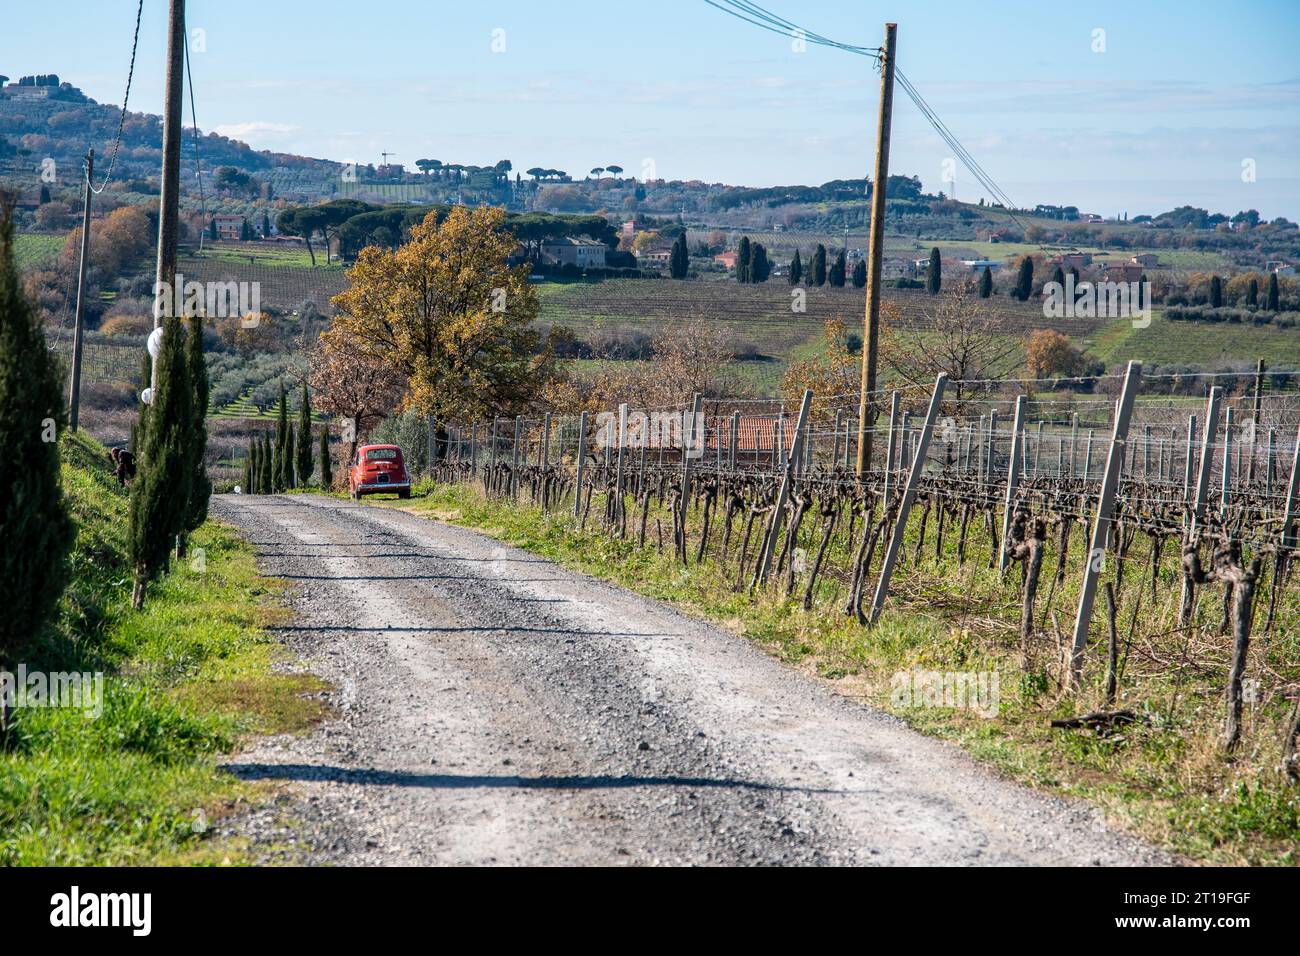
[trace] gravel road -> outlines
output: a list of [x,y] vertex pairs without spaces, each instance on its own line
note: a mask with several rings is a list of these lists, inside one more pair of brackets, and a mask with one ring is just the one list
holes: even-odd
[[1082,805],[1039,795],[995,777],[950,745],[924,737],[764,655],[745,640],[645,598],[570,571],[476,533],[394,510],[311,496],[248,497],[214,496],[212,511],[254,543],[263,573],[290,581],[293,621],[278,630],[303,667],[333,683],[337,717],[307,736],[265,738],[229,761],[228,770],[244,778],[289,783],[277,804],[223,820],[219,832],[251,839],[267,859],[344,864],[827,864],[1122,865],[1172,862],[1158,851],[1104,826],[1096,812]]

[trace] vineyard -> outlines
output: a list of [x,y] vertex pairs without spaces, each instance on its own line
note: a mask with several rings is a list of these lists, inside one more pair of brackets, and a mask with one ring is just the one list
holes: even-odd
[[947,660],[1009,669],[1002,682],[1034,724],[1071,741],[1078,761],[1110,767],[1131,758],[1126,770],[1142,788],[1177,766],[1178,788],[1270,804],[1288,840],[1300,832],[1293,786],[1300,776],[1300,588],[1295,573],[1300,505],[1300,393],[1260,380],[1234,394],[1217,384],[1198,402],[1159,397],[1163,383],[1133,362],[1127,374],[1106,376],[1099,396],[1062,400],[1032,394],[1036,382],[983,380],[883,391],[872,397],[879,419],[866,431],[873,466],[857,479],[857,396],[806,396],[801,404],[698,398],[693,407],[498,420],[454,429],[431,474],[437,485],[480,487],[492,501],[542,511],[577,535],[594,535],[623,549],[624,561],[646,549],[777,613],[857,626],[857,647],[869,646],[883,617],[906,629],[918,616],[944,622]]
[[328,313],[330,297],[342,291],[347,283],[343,268],[337,265],[325,266],[323,254],[318,266],[313,268],[300,264],[298,258],[307,256],[304,250],[283,251],[279,257],[256,255],[238,256],[223,249],[219,255],[200,258],[190,256],[180,257],[177,270],[188,280],[225,282],[230,281],[259,283],[261,307],[273,307],[287,312],[297,310],[305,301],[313,302],[320,311]]
[[[615,279],[593,284],[562,284],[541,286],[542,321],[571,328],[579,337],[607,329],[637,330],[650,334],[674,321],[698,319],[713,322],[724,328],[733,342],[756,346],[764,355],[782,358],[799,345],[820,334],[826,320],[840,318],[855,324],[864,311],[866,291],[849,287],[791,287],[776,281],[758,284],[636,280]],[[1000,331],[1022,339],[1032,330],[1051,326],[1071,336],[1091,335],[1101,324],[1097,319],[1044,319],[1040,305],[1005,299],[979,301],[979,310],[995,322]],[[927,324],[936,312],[936,298],[918,290],[886,289],[882,295],[904,328]]]

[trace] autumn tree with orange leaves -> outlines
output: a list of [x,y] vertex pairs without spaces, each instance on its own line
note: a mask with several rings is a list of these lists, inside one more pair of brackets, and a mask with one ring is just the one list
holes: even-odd
[[338,312],[332,329],[321,337],[334,352],[378,361],[406,378],[406,404],[443,422],[466,421],[522,411],[535,402],[546,384],[557,375],[551,339],[544,342],[533,324],[539,310],[537,293],[527,282],[528,266],[509,267],[507,258],[518,243],[505,227],[502,209],[455,207],[440,224],[433,212],[411,231],[410,241],[396,249],[365,248],[347,274],[351,287],[331,299]]

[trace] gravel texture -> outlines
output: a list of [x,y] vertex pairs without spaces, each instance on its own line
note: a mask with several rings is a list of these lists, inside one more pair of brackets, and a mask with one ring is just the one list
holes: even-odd
[[265,860],[349,864],[847,864],[1118,865],[1174,862],[1156,850],[1108,827],[1086,805],[1038,795],[984,770],[953,746],[921,736],[891,718],[835,694],[831,686],[790,669],[729,632],[478,534],[399,511],[297,494],[277,497],[214,496],[213,514],[236,526],[255,547],[262,572],[290,581],[293,621],[278,631],[302,667],[333,683],[337,716],[307,736],[263,738],[227,763],[238,777],[288,783],[275,804],[225,819],[218,831],[246,838]]

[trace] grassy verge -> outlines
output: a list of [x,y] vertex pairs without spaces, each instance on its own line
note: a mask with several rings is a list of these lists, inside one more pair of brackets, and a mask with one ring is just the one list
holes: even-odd
[[0,753],[0,865],[108,865],[162,863],[237,863],[244,860],[240,846],[208,839],[212,821],[261,792],[218,770],[218,757],[235,749],[242,734],[298,731],[311,726],[324,714],[318,679],[274,670],[280,647],[264,628],[281,613],[274,605],[275,583],[259,576],[251,550],[226,527],[210,521],[194,535],[190,557],[152,587],[144,612],[131,611],[126,556],[126,500],[107,471],[103,447],[82,435],[62,439],[64,490],[79,527],[71,584],[65,596],[61,621],[25,661],[28,670],[104,672],[102,714],[93,719],[72,708],[18,708],[9,749]]
[[[1120,705],[1139,713],[1140,721],[1109,737],[1050,729],[1049,720],[1101,707],[1100,681],[1092,681],[1075,697],[1059,693],[1050,666],[1040,660],[1024,668],[1015,627],[1019,607],[1014,595],[982,559],[988,552],[972,539],[965,567],[957,569],[950,553],[899,569],[891,602],[877,627],[867,632],[843,615],[843,581],[827,578],[811,612],[793,599],[735,589],[735,558],[725,570],[715,559],[685,568],[657,550],[656,516],[652,510],[646,549],[602,532],[594,517],[582,533],[566,513],[544,515],[539,508],[495,502],[473,487],[437,485],[410,502],[374,502],[479,530],[563,564],[666,602],[742,634],[784,660],[835,682],[839,692],[895,713],[921,732],[953,741],[1019,782],[1095,802],[1117,824],[1197,861],[1225,864],[1295,865],[1300,834],[1300,788],[1289,786],[1276,768],[1280,744],[1274,732],[1289,706],[1282,695],[1271,696],[1248,714],[1248,745],[1235,762],[1226,762],[1218,748],[1225,666],[1215,647],[1183,648],[1206,656],[1190,668],[1160,662],[1165,648],[1129,640]],[[915,670],[997,672],[1002,706],[993,720],[957,708],[903,708],[891,698],[891,680],[897,673]],[[1297,632],[1289,617],[1251,665],[1295,675]],[[590,514],[602,513],[598,500]]]

